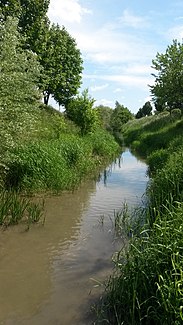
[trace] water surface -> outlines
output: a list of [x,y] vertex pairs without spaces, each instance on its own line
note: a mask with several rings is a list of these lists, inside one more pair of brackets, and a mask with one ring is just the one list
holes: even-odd
[[32,226],[30,231],[26,231],[23,225],[12,227],[5,231],[0,231],[0,324],[7,325],[74,325],[87,325],[93,323],[90,307],[94,300],[99,298],[104,287],[96,285],[105,279],[111,273],[113,265],[111,260],[112,256],[124,242],[115,239],[113,225],[114,210],[120,210],[124,201],[133,206],[140,203],[148,181],[146,174],[147,167],[145,163],[137,159],[128,150],[100,175],[97,181],[91,180],[82,184],[80,188],[72,193],[64,193],[59,196],[46,197],[45,202],[45,210],[46,220],[45,225]]

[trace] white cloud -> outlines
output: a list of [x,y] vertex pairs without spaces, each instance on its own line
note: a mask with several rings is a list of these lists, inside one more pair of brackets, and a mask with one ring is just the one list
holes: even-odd
[[138,28],[143,28],[148,26],[147,19],[143,17],[137,16],[132,13],[127,9],[126,8],[123,12],[123,14],[119,19],[120,22],[129,27]]
[[[93,18],[87,22],[84,19],[82,24],[78,24],[82,19],[85,14],[91,13],[91,11],[82,7],[78,0],[50,0],[49,18],[53,21],[65,26],[69,33],[75,38],[78,48],[80,49],[85,61],[89,61],[93,63],[102,64],[110,64],[131,62],[135,61],[139,64],[147,60],[151,60],[155,53],[154,47],[152,43],[148,43],[139,36],[136,35],[129,31],[124,31],[119,22],[100,24],[95,24]],[[125,21],[130,23],[130,19],[133,20],[135,25],[140,24],[144,26],[145,20],[143,17],[135,17],[126,10],[124,13]]]
[[177,39],[180,41],[182,41],[183,37],[183,25],[178,25],[176,26],[175,26],[171,28],[167,31],[167,36],[170,40]]
[[123,92],[123,89],[121,88],[117,88],[112,92],[114,93],[118,93]]
[[[50,0],[49,17],[51,21],[57,23],[61,26],[64,25],[68,31],[75,39],[78,47],[81,51],[84,62],[83,88],[87,88],[95,94],[96,99],[100,100],[100,104],[112,106],[113,102],[109,100],[114,97],[123,95],[125,92],[125,98],[129,97],[129,101],[135,106],[139,97],[142,98],[148,94],[148,84],[152,84],[151,69],[152,58],[154,58],[157,52],[156,42],[153,37],[153,33],[150,34],[151,40],[146,39],[148,34],[145,29],[150,26],[150,18],[143,16],[138,16],[127,9],[123,11],[125,5],[121,5],[112,17],[106,8],[102,8],[101,3],[96,11],[97,5],[100,1],[95,0],[93,5],[92,1],[76,0]],[[94,12],[96,10],[94,15],[89,9],[89,3]],[[144,94],[140,96],[140,91]],[[119,19],[120,13],[123,14]],[[133,97],[131,93],[135,93]]]
[[133,64],[130,65],[124,68],[124,72],[127,74],[132,74],[145,75],[149,74],[150,75],[153,71],[153,70],[150,65]]
[[110,85],[108,84],[103,84],[105,85],[95,86],[90,87],[90,90],[94,92],[99,91],[105,89]]
[[86,14],[91,14],[91,11],[84,7],[82,7],[78,0],[64,0],[66,1],[58,0],[51,0],[50,7],[49,5],[48,15],[51,21],[52,21],[63,24],[63,22],[78,23],[80,23],[83,15]]
[[101,28],[100,30],[92,31],[73,31],[73,35],[77,42],[78,46],[86,57],[87,60],[94,62],[103,64],[112,63],[127,62],[138,61],[139,64],[147,60],[151,60],[154,55],[154,51],[153,44],[148,44],[139,38],[129,34],[122,32],[117,32],[109,30],[105,28]]
[[122,75],[124,74],[116,75],[88,75],[84,74],[83,77],[85,79],[91,79],[96,78],[94,79],[109,81],[119,83],[117,84],[125,86],[136,87],[142,89],[144,89],[145,86],[146,88],[148,84],[152,83],[152,79],[151,76],[146,76],[128,75]]
[[112,107],[114,106],[114,102],[110,100],[104,98],[99,100],[98,99],[95,103],[95,106],[102,105]]

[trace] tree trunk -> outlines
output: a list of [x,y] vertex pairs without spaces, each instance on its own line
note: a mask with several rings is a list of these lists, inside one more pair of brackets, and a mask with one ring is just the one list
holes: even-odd
[[44,97],[44,104],[47,105],[48,105],[49,97],[50,97],[50,93],[45,92],[43,93]]

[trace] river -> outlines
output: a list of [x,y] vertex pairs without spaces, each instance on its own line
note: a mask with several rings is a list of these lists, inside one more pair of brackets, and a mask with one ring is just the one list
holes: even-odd
[[29,231],[25,231],[25,226],[21,225],[10,227],[6,230],[0,232],[0,325],[86,325],[93,324],[93,315],[90,310],[93,302],[98,300],[103,291],[102,281],[110,275],[113,267],[112,256],[123,245],[123,240],[115,237],[113,224],[114,212],[119,210],[125,201],[131,206],[141,204],[141,198],[145,190],[148,179],[146,175],[147,167],[145,162],[139,160],[126,149],[121,157],[111,164],[104,172],[100,174],[98,180],[85,181],[79,188],[72,193],[64,193],[59,196],[45,197],[45,225],[33,225]]

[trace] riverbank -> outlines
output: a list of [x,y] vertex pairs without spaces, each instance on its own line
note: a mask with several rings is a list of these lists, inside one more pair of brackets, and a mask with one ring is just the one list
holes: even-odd
[[131,225],[133,235],[129,243],[128,251],[121,250],[115,262],[115,271],[106,284],[106,294],[101,311],[101,318],[105,317],[110,324],[123,324],[127,325],[150,324],[163,325],[182,324],[183,320],[183,313],[182,308],[183,302],[182,298],[183,294],[182,284],[183,280],[183,238],[182,234],[183,222],[183,120],[176,116],[172,116],[168,114],[159,114],[161,115],[144,118],[127,123],[123,130],[124,139],[126,143],[146,157],[149,164],[149,172],[151,180],[146,192],[148,204],[146,209],[137,213],[137,218],[145,220],[145,224],[137,232],[133,231],[133,225]]
[[[14,224],[21,220],[27,213],[25,207],[25,203],[18,199],[15,193],[20,193],[26,195],[49,192],[55,194],[67,190],[71,191],[78,187],[81,182],[86,178],[94,176],[97,170],[117,156],[120,151],[119,146],[108,132],[100,128],[96,128],[95,131],[82,135],[79,128],[62,114],[49,107],[42,105],[40,108],[29,112],[30,128],[23,128],[12,135],[11,130],[6,130],[6,141],[0,144],[0,157],[1,161],[0,170],[0,186],[2,195],[0,197],[0,224]],[[19,214],[18,216],[11,217],[9,211],[10,206],[12,207],[11,211]],[[8,126],[5,123],[4,130]],[[6,193],[14,193],[12,196]]]

